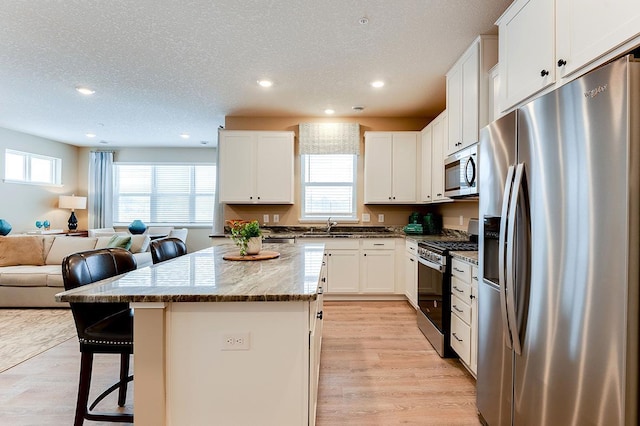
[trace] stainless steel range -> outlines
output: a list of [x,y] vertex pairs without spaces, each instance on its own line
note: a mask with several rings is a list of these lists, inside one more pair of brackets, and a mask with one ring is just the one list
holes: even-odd
[[418,243],[418,303],[419,309],[417,317],[418,326],[439,354],[443,357],[456,357],[455,353],[450,346],[450,323],[451,289],[450,251],[471,251],[478,250],[478,243],[467,240],[465,241],[427,241]]

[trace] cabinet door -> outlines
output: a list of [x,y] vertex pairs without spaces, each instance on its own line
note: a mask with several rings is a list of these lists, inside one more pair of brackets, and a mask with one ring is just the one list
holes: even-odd
[[471,326],[470,358],[470,368],[473,374],[477,374],[477,363],[478,341],[478,298],[477,300],[478,292],[478,267],[474,266],[472,268],[471,299],[471,309],[472,313]]
[[248,133],[222,133],[220,137],[219,146],[219,180],[220,202],[225,203],[252,203],[255,180],[254,169],[255,171],[254,154],[255,135]]
[[417,133],[413,132],[393,133],[392,156],[392,202],[397,203],[416,203],[417,169]]
[[392,202],[392,153],[393,135],[389,132],[372,132],[365,135],[365,149],[364,158],[365,165],[364,180],[364,203],[388,203]]
[[421,165],[420,169],[421,177],[421,194],[420,199],[423,203],[432,202],[432,131],[433,125],[430,124],[424,128],[421,133]]
[[554,46],[555,42],[554,29],[554,0],[516,0],[498,21],[499,29],[499,62],[501,83],[500,109],[504,111],[555,82],[555,61]]
[[462,128],[461,145],[455,150],[455,152],[479,141],[479,99],[480,95],[479,90],[480,67],[479,62],[480,44],[476,43],[468,51],[462,66]]
[[461,359],[466,365],[470,365],[470,326],[467,324],[455,314],[451,312],[451,331],[450,342],[451,346]]
[[254,200],[259,203],[293,203],[293,192],[294,156],[293,135],[289,133],[278,133],[270,134],[266,133],[258,135],[256,146],[256,190],[254,196]]
[[349,249],[345,250],[327,250],[327,277],[328,283],[326,293],[359,293],[359,282],[360,278],[359,271],[359,250],[354,250]]
[[365,293],[393,293],[395,290],[395,252],[392,250],[363,250],[363,286],[362,291]]
[[432,150],[432,200],[437,201],[448,200],[448,197],[444,197],[444,149],[447,139],[448,115],[448,110],[437,118],[433,125]]
[[408,253],[405,257],[405,294],[411,305],[417,308],[417,263],[416,256]]
[[447,89],[448,137],[442,146],[441,157],[445,153],[450,154],[459,150],[462,143],[462,132],[463,110],[462,100],[463,86],[463,74],[461,66],[455,66],[447,76]]
[[564,0],[556,2],[556,47],[557,51],[556,56],[557,61],[566,61],[566,64],[556,63],[561,76],[567,75],[578,69],[630,39],[640,34],[640,2],[636,0],[619,0],[613,1],[591,0]]

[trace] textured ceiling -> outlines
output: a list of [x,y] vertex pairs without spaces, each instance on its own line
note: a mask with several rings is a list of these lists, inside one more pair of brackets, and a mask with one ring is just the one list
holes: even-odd
[[[445,107],[445,73],[478,34],[495,32],[494,22],[512,0],[187,0],[179,1],[155,0],[115,1],[93,0],[4,0],[0,9],[0,126],[81,146],[99,145],[98,140],[107,141],[109,146],[200,146],[200,141],[216,142],[218,126],[224,123],[224,116],[324,116],[324,108],[334,108],[338,117],[433,117]],[[89,86],[97,92],[89,98],[75,92],[76,86]],[[265,90],[255,83],[262,78],[274,80],[274,86]],[[368,83],[377,78],[387,82],[383,89],[372,89]],[[351,111],[354,104],[366,107],[361,113]],[[179,135],[187,131],[192,137],[185,142]],[[88,131],[98,134],[93,140],[84,136]],[[370,22],[364,26],[358,21],[365,16]]]

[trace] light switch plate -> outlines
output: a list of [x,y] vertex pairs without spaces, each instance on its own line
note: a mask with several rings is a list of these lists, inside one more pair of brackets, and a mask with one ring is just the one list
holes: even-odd
[[370,214],[366,213],[362,213],[362,222],[365,223],[370,222]]
[[273,223],[279,223],[279,216],[278,214],[274,214],[273,217]]
[[267,214],[263,215],[263,223],[269,223],[269,216],[270,215]]
[[380,223],[384,223],[384,214],[378,214],[378,222]]

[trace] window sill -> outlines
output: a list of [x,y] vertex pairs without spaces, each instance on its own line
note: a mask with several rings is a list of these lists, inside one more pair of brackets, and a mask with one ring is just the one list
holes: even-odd
[[[297,220],[301,223],[308,223],[312,224],[316,223],[321,224],[326,224],[329,217],[323,218],[300,218]],[[345,223],[359,223],[359,220],[354,218],[347,218],[333,217],[332,215],[331,220],[337,222],[338,224]]]

